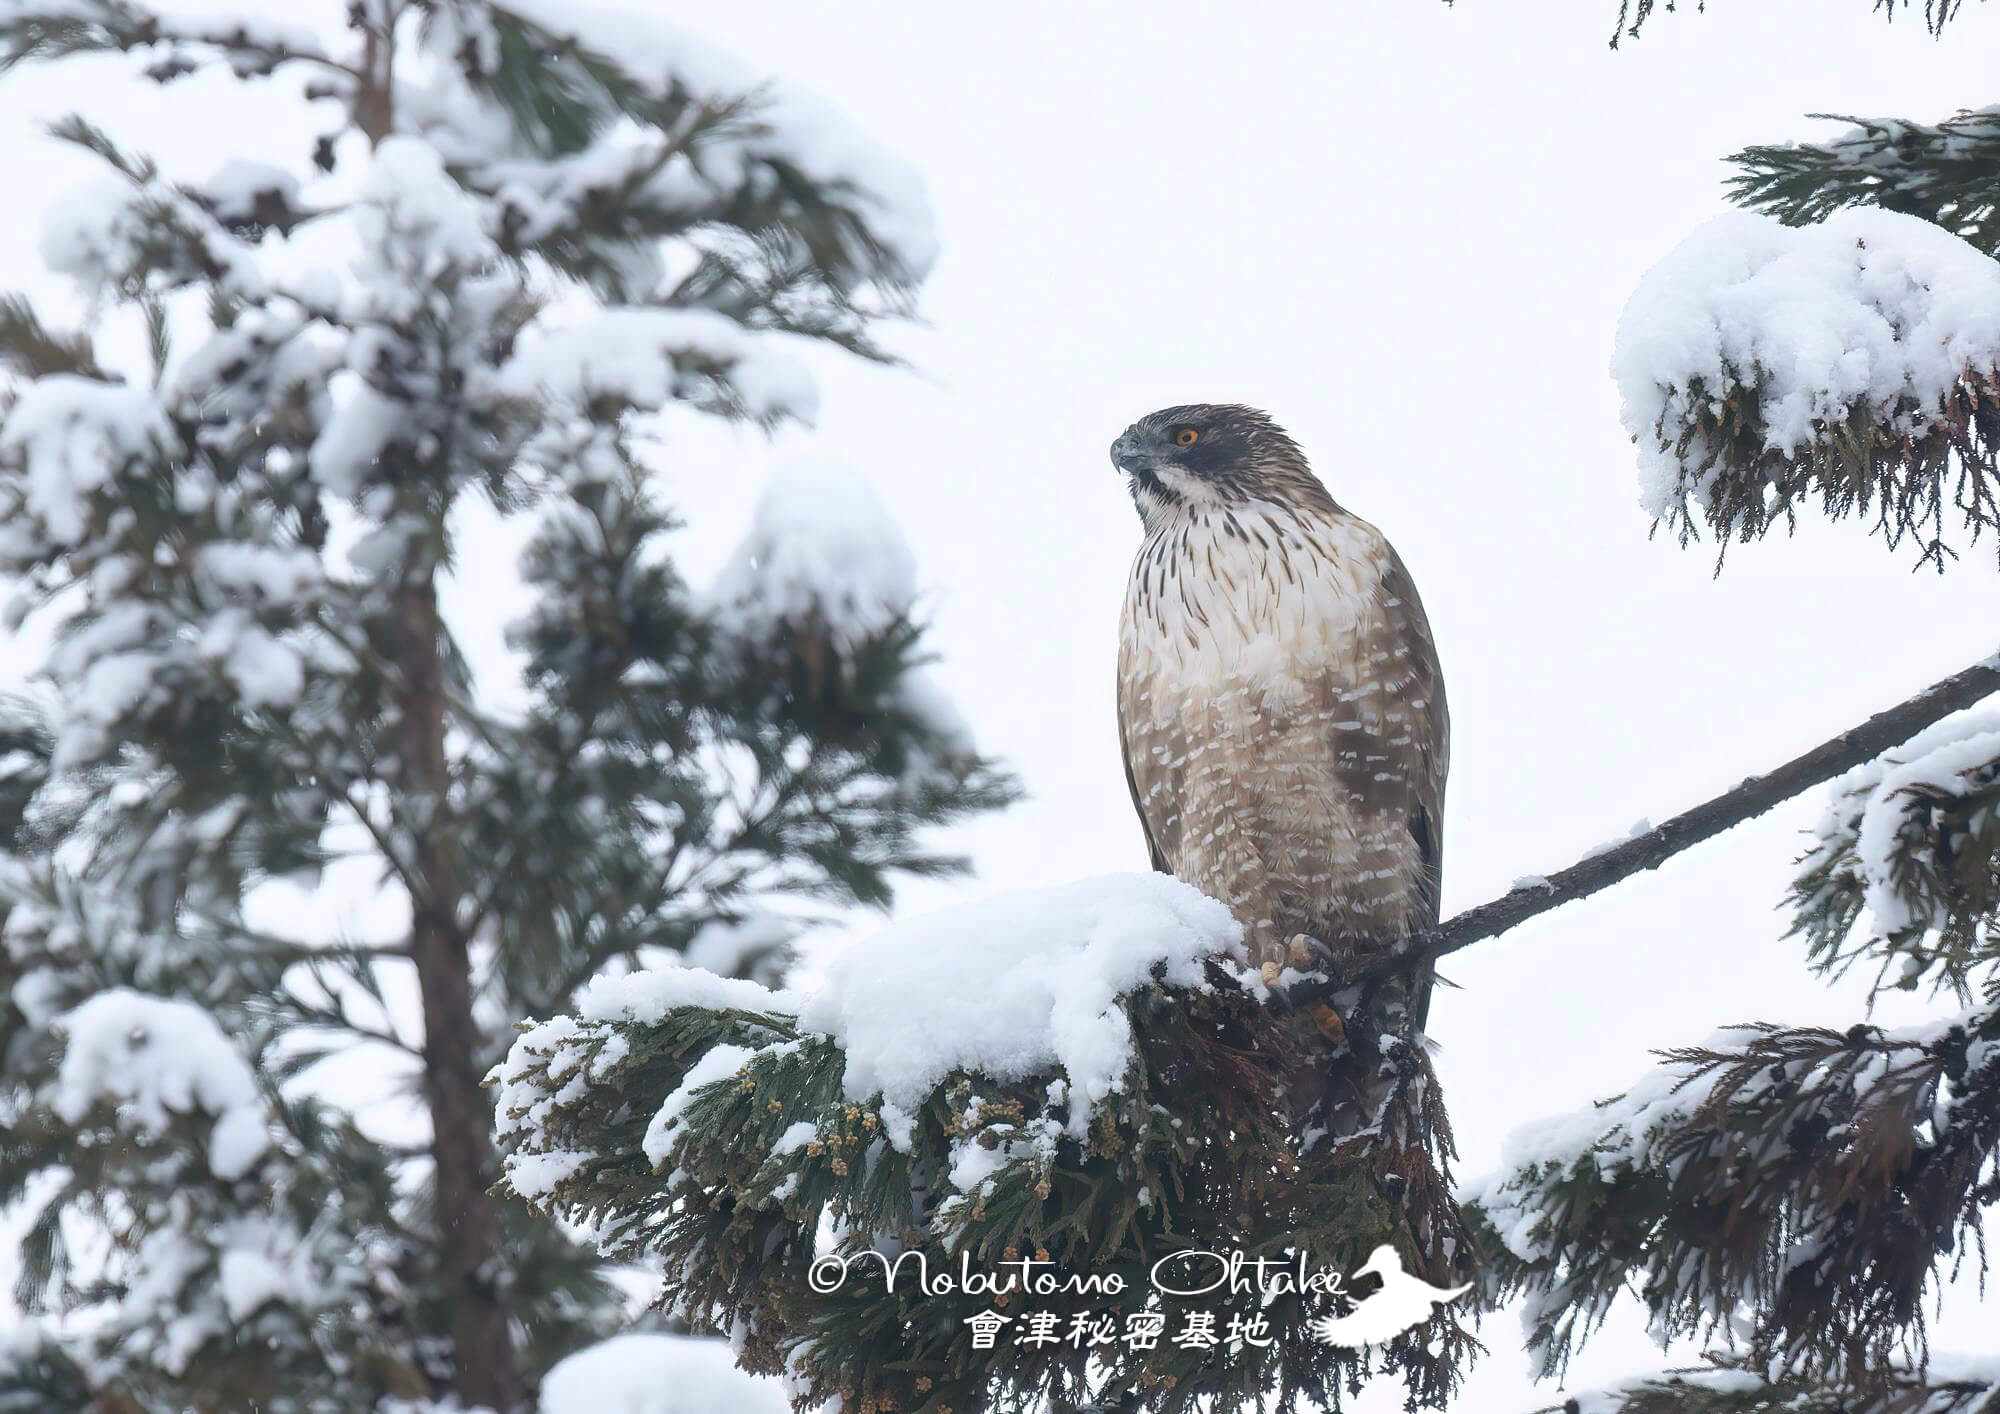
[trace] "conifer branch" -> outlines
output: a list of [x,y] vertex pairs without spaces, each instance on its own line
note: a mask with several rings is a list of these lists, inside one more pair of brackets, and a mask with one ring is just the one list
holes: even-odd
[[1961,112],[1934,124],[1827,113],[1808,114],[1814,119],[1847,123],[1848,128],[1827,142],[1753,145],[1732,154],[1728,160],[1737,171],[1727,180],[1731,201],[1798,227],[1820,221],[1842,209],[1869,205],[1913,215],[1945,228],[1990,256],[2000,247],[2000,113],[1982,109]]
[[319,942],[292,937],[252,927],[240,921],[190,908],[189,917],[203,927],[252,945],[266,957],[286,963],[362,962],[363,963],[407,959],[406,941],[365,943],[346,940]]
[[[1623,39],[1640,37],[1643,27],[1656,9],[1672,13],[1677,7],[1674,0],[1619,0],[1617,17],[1609,47],[1618,50]],[[1923,0],[1922,11],[1924,28],[1934,36],[1941,36],[1945,27],[1962,9],[1964,0]],[[1914,10],[1914,0],[1872,0],[1871,9],[1893,21],[1899,8]],[[1698,0],[1694,7],[1698,11],[1705,9],[1706,0]]]
[[425,1051],[421,1044],[406,1039],[385,1026],[374,1026],[356,1018],[347,1006],[345,999],[337,996],[332,1004],[324,1005],[295,998],[288,1000],[288,1007],[304,1024],[348,1035],[362,1041],[376,1043],[405,1055],[420,1064],[425,1060]]
[[353,67],[324,52],[223,17],[175,20],[124,0],[99,0],[69,8],[51,7],[9,16],[0,28],[0,68],[9,68],[28,60],[61,58],[79,54],[167,49],[168,55],[145,70],[155,82],[171,82],[194,67],[186,55],[173,53],[174,49],[212,50],[230,61],[241,78],[270,73],[285,63],[306,64],[356,79],[363,76]]
[[1703,1366],[1666,1371],[1538,1410],[1536,1414],[1563,1414],[1586,1407],[1612,1414],[1978,1414],[2000,1390],[2000,1380],[1990,1379],[1966,1361],[1939,1362],[1969,1367],[1965,1376],[1943,1375],[1936,1371],[1901,1365],[1882,1372],[1880,1385],[1861,1391],[1835,1381],[1818,1382],[1780,1374],[1775,1377],[1744,1357],[1711,1352]]
[[[1337,982],[1348,986],[1361,977],[1406,966],[1411,959],[1436,959],[1506,932],[1539,915],[1604,890],[1642,871],[1653,869],[1691,847],[1766,812],[1810,788],[1881,755],[1942,718],[1973,705],[2000,690],[2000,654],[1979,661],[1764,774],[1748,778],[1726,792],[1611,847],[1594,851],[1554,874],[1518,885],[1498,898],[1459,913],[1429,933],[1414,935],[1405,944]],[[1297,989],[1295,999],[1303,1000],[1333,991],[1332,986]]]

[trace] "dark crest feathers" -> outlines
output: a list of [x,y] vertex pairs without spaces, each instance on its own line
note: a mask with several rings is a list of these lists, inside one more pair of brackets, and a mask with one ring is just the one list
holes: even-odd
[[[1258,498],[1288,503],[1323,513],[1335,508],[1331,498],[1312,470],[1302,448],[1265,411],[1241,404],[1189,404],[1165,408],[1139,418],[1124,435],[1152,445],[1172,464],[1201,479],[1230,500]],[[1182,450],[1172,441],[1175,428],[1193,427],[1201,436],[1195,444]]]

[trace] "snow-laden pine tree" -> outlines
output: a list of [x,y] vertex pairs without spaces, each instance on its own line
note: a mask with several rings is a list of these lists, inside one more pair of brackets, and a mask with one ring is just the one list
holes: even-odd
[[[1591,1410],[1927,1414],[2000,1408],[1997,1343],[1961,1355],[1929,1348],[1925,1321],[1948,1277],[1984,1267],[1983,1221],[2000,1197],[2000,714],[1976,704],[2000,689],[2000,660],[1989,657],[1854,734],[1901,742],[1881,755],[1835,739],[1823,760],[1845,763],[1785,895],[1792,936],[1818,972],[1870,971],[1873,989],[1929,990],[1940,999],[1936,1021],[1904,1028],[1737,1025],[1663,1056],[1659,1069],[1593,1111],[1537,1126],[1517,1137],[1513,1167],[1478,1186],[1472,1207],[1487,1231],[1494,1289],[1528,1296],[1530,1346],[1547,1372],[1559,1372],[1622,1292],[1641,1299],[1658,1337],[1708,1340],[1707,1365],[1636,1382],[1585,1400]],[[1810,511],[1856,517],[1940,572],[1991,573],[1980,537],[2000,530],[2000,234],[2000,119],[1984,110],[1938,124],[1864,121],[1825,144],[1751,148],[1737,155],[1733,195],[1762,214],[1730,213],[1689,238],[1641,282],[1622,319],[1615,363],[1650,510],[1684,539],[1754,540]],[[1991,648],[1993,626],[1967,622],[1968,648]],[[1762,806],[1796,791],[1763,791]]]
[[[853,480],[806,468],[770,490],[745,549],[712,592],[682,582],[654,467],[674,460],[662,410],[773,425],[812,413],[814,347],[878,359],[877,321],[900,312],[934,255],[922,195],[908,173],[806,97],[769,87],[638,5],[613,12],[568,0],[358,0],[317,26],[288,5],[0,0],[0,66],[123,55],[129,82],[274,89],[322,123],[288,168],[215,158],[211,171],[173,172],[81,115],[52,115],[51,133],[94,154],[100,179],[52,212],[43,250],[89,312],[76,329],[19,295],[0,300],[0,571],[19,588],[11,621],[53,639],[32,691],[0,721],[0,1200],[19,1239],[18,1326],[0,1337],[0,1409],[50,1411],[521,1409],[543,1370],[621,1325],[622,1304],[597,1254],[519,1202],[494,1196],[493,1094],[482,1083],[523,1019],[564,1011],[591,978],[682,957],[722,975],[775,977],[798,921],[827,906],[885,901],[897,876],[954,869],[926,829],[1012,796],[923,675],[909,558]],[[439,604],[465,536],[519,533],[530,611],[513,629],[509,681],[475,677]]]

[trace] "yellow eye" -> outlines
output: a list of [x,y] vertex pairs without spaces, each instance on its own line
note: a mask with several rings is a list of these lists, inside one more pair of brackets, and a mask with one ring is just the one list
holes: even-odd
[[1199,434],[1194,428],[1181,428],[1175,436],[1176,443],[1183,447],[1194,445],[1199,439]]

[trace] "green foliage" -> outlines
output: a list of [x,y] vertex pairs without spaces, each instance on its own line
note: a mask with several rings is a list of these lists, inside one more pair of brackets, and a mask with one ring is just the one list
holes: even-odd
[[[49,130],[99,160],[108,193],[65,251],[93,318],[72,334],[20,298],[0,299],[0,571],[22,587],[9,629],[35,614],[55,631],[39,711],[0,709],[0,1203],[29,1212],[21,1297],[35,1330],[0,1362],[0,1405],[353,1411],[471,1397],[482,1351],[463,1349],[466,1310],[499,1292],[526,1379],[620,1323],[623,1306],[599,1256],[521,1204],[502,1210],[493,1251],[452,1266],[490,1170],[450,1195],[428,1144],[387,1143],[315,1095],[321,1063],[357,1060],[487,1160],[482,1091],[441,1088],[500,1059],[514,1022],[560,1009],[598,972],[661,963],[756,919],[760,930],[721,966],[779,967],[789,935],[836,908],[888,902],[899,878],[962,869],[931,830],[1014,798],[1017,787],[915,688],[926,647],[909,615],[858,638],[777,633],[753,645],[675,570],[653,416],[675,407],[772,426],[809,408],[812,390],[772,331],[877,358],[876,325],[906,309],[926,260],[923,224],[851,173],[804,169],[778,95],[704,93],[479,0],[352,6],[349,52],[326,53],[251,3],[238,19],[159,15],[120,0],[0,6],[0,67],[91,52],[133,54],[159,84],[211,66],[243,79],[296,78],[346,111],[338,129],[257,189],[180,179],[81,115]],[[256,1080],[271,1146],[251,1172],[220,1179],[198,1160],[216,1116],[182,1107],[160,1128],[135,1133],[129,1104],[61,1105],[66,1016],[114,987],[189,1004],[217,1023]],[[528,613],[511,631],[523,672],[503,704],[475,679],[436,604],[463,537],[497,517],[525,523]],[[416,922],[332,938],[314,890],[336,870]],[[301,1275],[284,1299],[236,1310],[218,1278],[246,1242]],[[409,997],[457,996],[454,1043],[412,1036]],[[366,163],[337,204],[314,205],[311,170]],[[566,363],[559,335],[592,316],[608,334]],[[120,362],[104,321],[144,328],[144,355]],[[310,906],[259,909],[297,887]]]
[[[1974,348],[1974,335],[1949,383],[1848,401],[1816,419],[1804,440],[1768,425],[1764,409],[1772,370],[1751,363],[1677,389],[1652,427],[1631,429],[1674,468],[1676,499],[1661,520],[1686,543],[1705,525],[1719,543],[1760,538],[1776,525],[1794,526],[1802,508],[1814,503],[1829,520],[1855,515],[1871,522],[1892,548],[1909,538],[1938,569],[1958,551],[1949,541],[1960,533],[1970,542],[2000,523],[2000,370]],[[1899,120],[1843,119],[1855,126],[1829,143],[1752,146],[1734,155],[1730,194],[1736,202],[1795,226],[1813,226],[1843,209],[1868,205],[1916,217],[1949,230],[1988,257],[2000,252],[1995,202],[2000,189],[2000,112],[1979,109],[1931,126]],[[1913,337],[1904,312],[1887,306],[1881,311],[1894,338]],[[1784,334],[1774,331],[1769,355],[1781,365]],[[1940,27],[1956,7],[1944,6],[1928,16]]]
[[[219,1117],[196,1107],[153,1129],[137,1128],[119,1105],[101,1099],[80,1116],[8,1100],[0,1110],[0,1192],[27,1195],[20,1272],[11,1298],[31,1313],[85,1315],[85,1332],[58,1341],[55,1326],[23,1331],[33,1358],[0,1358],[0,1408],[179,1409],[222,1397],[278,1414],[332,1414],[391,1397],[427,1396],[422,1329],[401,1319],[406,1285],[422,1286],[427,1236],[401,1225],[393,1163],[344,1116],[307,1098],[288,1099],[266,1096],[267,1148],[249,1171],[220,1176],[205,1159]],[[9,1081],[60,1058],[46,1039],[15,1034]],[[574,1309],[604,1312],[614,1296],[596,1272],[564,1293]],[[244,1280],[231,1264],[246,1263],[273,1277],[268,1297],[237,1304]],[[120,1253],[108,1262],[97,1248],[108,1240]]]
[[[1676,1370],[1590,1394],[1588,1407],[1595,1414],[1979,1414],[1994,1407],[1992,1401],[2000,1386],[1992,1377],[1974,1373],[1963,1378],[1902,1368],[1893,1371],[1879,1387],[1864,1395],[1790,1378],[1771,1379],[1750,1360],[1711,1352],[1702,1366]],[[1536,1414],[1579,1414],[1585,1403],[1573,1398]]]
[[[801,1030],[779,994],[645,1006],[643,980],[622,1007],[599,995],[583,1021],[565,1017],[526,1032],[497,1074],[502,1126],[514,1139],[506,1184],[548,1210],[589,1226],[611,1253],[664,1269],[663,1306],[701,1328],[732,1333],[751,1369],[792,1374],[816,1400],[839,1395],[852,1407],[921,1413],[1076,1406],[1156,1410],[1331,1409],[1372,1369],[1400,1375],[1414,1404],[1443,1408],[1472,1340],[1448,1313],[1370,1356],[1314,1339],[1309,1321],[1342,1309],[1326,1292],[1279,1293],[1262,1306],[1270,1344],[1208,1350],[1172,1340],[1187,1309],[1253,1314],[1257,1296],[1163,1297],[1148,1279],[1155,1262],[1179,1250],[1233,1252],[1351,1273],[1377,1244],[1394,1244],[1414,1270],[1436,1270],[1375,1166],[1381,1145],[1328,1145],[1304,1154],[1279,1102],[1284,1076],[1302,1063],[1296,1034],[1215,970],[1205,991],[1155,983],[1124,997],[1137,1044],[1122,1088],[1080,1116],[1060,1071],[1005,1082],[961,1069],[937,1085],[902,1135],[875,1099],[858,1101],[843,1093],[844,1054],[830,1038]],[[1159,1312],[1166,1331],[1154,1348],[1000,1339],[992,1350],[975,1350],[965,1321],[992,1307],[1018,1325],[1030,1311],[1055,1312],[1058,1337],[1080,1316],[1122,1332],[1131,1313]],[[1121,1289],[1002,1294],[919,1291],[916,1271],[1002,1273],[1025,1258],[1053,1274],[1114,1278]],[[893,1291],[881,1270],[902,1257]]]
[[224,17],[170,21],[143,6],[120,0],[80,0],[76,3],[38,8],[23,6],[0,29],[0,70],[27,61],[51,61],[90,53],[125,52],[166,46],[170,54],[147,71],[156,81],[167,82],[187,74],[196,64],[195,54],[227,62],[238,77],[264,77],[283,61],[307,59],[333,67],[333,61],[318,51],[272,40],[253,28]]
[[[2000,900],[2000,830],[1994,825],[2000,744],[1980,718],[1949,720],[1841,779],[1787,894],[1792,930],[1824,972],[1875,962],[1874,988],[1947,988],[1972,1006],[1958,1017],[1899,1033],[1860,1023],[1844,1031],[1753,1023],[1663,1054],[1663,1066],[1626,1094],[1544,1132],[1527,1157],[1474,1194],[1466,1213],[1494,1260],[1485,1277],[1490,1297],[1527,1296],[1530,1343],[1548,1373],[1560,1372],[1622,1292],[1642,1300],[1656,1336],[1723,1339],[1709,1370],[1673,1372],[1594,1397],[1587,1407],[1631,1411],[1943,1411],[1991,1407],[1991,1377],[1956,1380],[1927,1368],[1926,1307],[1947,1275],[1984,1260],[1983,1211],[2000,1199],[2000,958],[1993,931]],[[1650,427],[1632,427],[1650,473],[1672,482],[1662,521],[1687,541],[1705,526],[1721,542],[1754,539],[1813,505],[1828,518],[1867,517],[1891,548],[1909,538],[1938,569],[1957,554],[1947,537],[2000,527],[2000,370],[1959,353],[1955,379],[1926,391],[1839,401],[1840,411],[1776,435],[1764,418],[1765,394],[1790,355],[1785,328],[1774,323],[1715,346],[1726,377],[1655,390],[1660,414]],[[1935,126],[1866,120],[1830,144],[1750,148],[1737,155],[1732,197],[1794,226],[1814,225],[1846,207],[1874,205],[1936,223],[1992,257],[2000,139],[1992,112],[1971,112]],[[1888,297],[1871,311],[1892,339],[1907,340],[1930,292],[1918,285],[1914,302]],[[1931,241],[1928,255],[1971,279],[1978,259]],[[1946,3],[1925,9],[1935,31],[1959,10]],[[1786,385],[1787,395],[1835,401],[1831,391]],[[1731,365],[1746,344],[1769,364]]]
[[6,358],[5,371],[30,378],[63,372],[93,378],[105,377],[95,362],[89,339],[82,335],[58,333],[47,329],[29,303],[21,296],[0,296],[0,357]]
[[1750,146],[1728,159],[1739,169],[1729,182],[1730,198],[1740,205],[1768,213],[1793,226],[1814,223],[1843,208],[1869,205],[1916,216],[1945,228],[1990,255],[2000,255],[2000,109],[1966,110],[1935,124],[1823,114],[1809,116],[1853,125],[1830,143]]
[[[483,18],[492,42],[457,51],[466,81],[512,113],[522,139],[544,159],[579,155],[620,120],[637,124],[650,140],[624,150],[616,163],[599,162],[582,185],[569,181],[567,219],[554,222],[514,205],[507,189],[519,176],[512,164],[466,164],[456,173],[469,188],[492,196],[502,207],[503,248],[511,254],[534,255],[613,301],[631,299],[632,252],[650,240],[692,240],[699,256],[666,301],[720,311],[747,328],[780,330],[826,341],[862,357],[891,362],[870,332],[882,314],[905,313],[921,272],[878,233],[866,195],[810,177],[795,163],[770,154],[763,95],[749,92],[722,103],[704,102],[677,84],[662,93],[635,81],[617,61],[494,3]],[[661,176],[714,144],[766,149],[767,178],[715,196],[709,207],[690,206],[690,192],[677,188],[671,201],[658,195]]]
[[1724,549],[1732,538],[1748,544],[1776,526],[1795,527],[1801,507],[1814,502],[1830,521],[1858,515],[1894,549],[1907,538],[1920,547],[1920,562],[1942,567],[1957,554],[1947,535],[1961,530],[1971,542],[2000,523],[2000,369],[1968,369],[1959,377],[1939,407],[1904,399],[1889,409],[1856,402],[1843,419],[1819,422],[1810,441],[1786,451],[1762,416],[1764,373],[1752,368],[1719,388],[1697,381],[1685,389],[1685,416],[1673,424],[1662,418],[1651,431],[1659,446],[1683,466],[1681,485],[1701,492],[1677,500],[1661,520],[1684,544],[1698,538],[1703,524]]
[[[1786,902],[1793,915],[1791,933],[1806,940],[1816,966],[1837,973],[1868,959],[1878,964],[1874,988],[1947,987],[1968,1002],[1981,984],[1987,1004],[2000,1004],[2000,741],[1994,741],[1991,758],[1954,761],[1939,772],[1923,772],[1925,752],[1903,749],[1838,786],[1817,844],[1803,856]],[[1882,867],[1863,858],[1861,836],[1864,824],[1883,829],[1882,815],[1895,845]],[[1908,779],[1883,780],[1884,772],[1900,766]],[[1970,757],[1988,756],[1974,738]],[[1881,915],[1888,914],[1894,926],[1882,926]]]
[[[1682,7],[1674,0],[1619,0],[1617,19],[1609,45],[1616,50],[1623,38],[1638,38],[1646,22],[1657,10],[1672,14]],[[1925,27],[1934,35],[1941,36],[1946,25],[1961,12],[1965,0],[1923,0],[1922,14]],[[1871,0],[1871,8],[1893,21],[1899,10],[1914,10],[1913,0]],[[1707,0],[1695,0],[1694,9],[1699,14],[1707,9]]]
[[1636,1291],[1662,1336],[1723,1334],[1747,1304],[1750,1353],[1801,1376],[1874,1388],[1900,1358],[1923,1350],[1924,1304],[1942,1259],[1978,1249],[1983,1208],[2000,1198],[2000,1008],[1906,1034],[1858,1024],[1846,1032],[1756,1024],[1727,1030],[1709,1044],[1666,1052],[1664,1068],[1629,1095],[1607,1103],[1597,1125],[1578,1118],[1574,1138],[1486,1186],[1474,1205],[1473,1222],[1499,1237],[1489,1280],[1497,1294],[1531,1296],[1530,1344],[1549,1373],[1559,1372],[1622,1291]]

